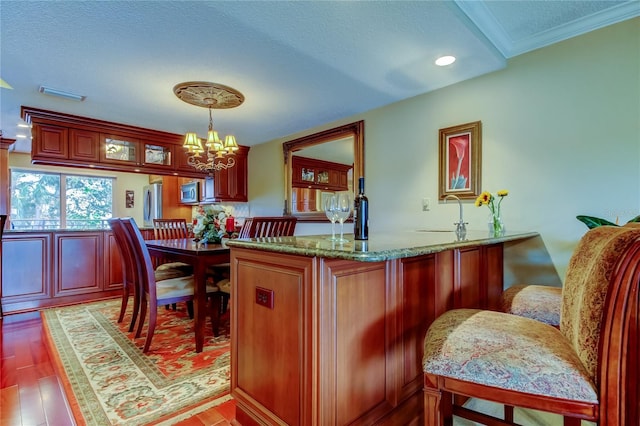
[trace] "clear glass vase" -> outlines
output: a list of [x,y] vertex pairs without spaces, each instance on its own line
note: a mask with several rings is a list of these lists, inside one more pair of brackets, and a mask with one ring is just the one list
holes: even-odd
[[505,233],[505,226],[500,214],[499,210],[498,212],[491,212],[488,223],[489,235],[495,237],[503,236]]

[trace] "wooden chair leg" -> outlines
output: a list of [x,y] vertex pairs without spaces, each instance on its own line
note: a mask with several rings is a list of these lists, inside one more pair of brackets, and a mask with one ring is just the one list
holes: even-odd
[[[140,291],[134,288],[134,304],[131,322],[128,331],[131,332],[134,330],[135,325],[140,309]],[[136,285],[135,282],[134,285]]]
[[424,397],[424,426],[451,426],[453,421],[452,417],[453,403],[453,398],[451,394],[440,390],[435,384],[435,378],[432,380],[425,376]]
[[210,301],[210,315],[213,333],[216,338],[219,333],[219,327],[221,311],[222,297],[219,291],[215,293],[211,294]]
[[148,352],[154,333],[156,325],[157,315],[157,308],[158,307],[154,306],[149,308],[149,321],[147,335],[145,340],[145,344],[143,350],[144,353]]
[[580,426],[581,424],[581,420],[577,418],[564,416],[564,426]]
[[221,313],[224,314],[228,311],[228,308],[230,299],[230,295],[226,293],[223,292],[222,297],[221,304],[222,302],[221,309]]
[[138,339],[141,335],[142,329],[145,322],[147,307],[147,303],[146,298],[142,297],[141,299],[140,306],[140,316],[137,330],[135,336]]
[[513,406],[505,405],[504,408],[504,420],[508,422],[513,422],[514,420],[514,408]]
[[188,301],[186,302],[187,310],[190,320],[194,318],[194,308],[193,301]]
[[117,322],[120,323],[123,321],[125,314],[130,294],[129,293],[129,287],[126,282],[126,278],[123,277],[123,281],[124,281],[122,298],[121,307],[119,315]]

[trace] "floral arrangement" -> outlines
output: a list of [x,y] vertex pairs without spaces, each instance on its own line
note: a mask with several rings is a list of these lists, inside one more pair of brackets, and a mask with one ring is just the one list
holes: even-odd
[[502,221],[500,209],[503,199],[508,195],[509,191],[507,190],[499,190],[495,196],[486,191],[482,192],[477,198],[475,202],[476,207],[479,207],[483,205],[487,205],[491,212],[491,219],[489,223],[490,231],[492,231],[494,236],[498,236],[504,234],[504,225]]
[[[232,215],[225,210],[215,206],[200,206],[194,219],[193,224],[193,233],[196,241],[200,241],[206,243],[220,243],[227,234],[226,226],[228,217],[229,219]],[[235,230],[229,230],[232,232]]]

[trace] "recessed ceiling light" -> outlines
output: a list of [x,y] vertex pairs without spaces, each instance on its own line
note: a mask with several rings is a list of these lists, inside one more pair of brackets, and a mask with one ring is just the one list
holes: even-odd
[[60,97],[67,99],[79,101],[84,101],[86,98],[86,96],[76,94],[44,86],[40,86],[39,91],[44,94]]
[[456,58],[453,56],[443,56],[437,59],[436,58],[435,64],[439,66],[444,66],[449,65],[455,62]]

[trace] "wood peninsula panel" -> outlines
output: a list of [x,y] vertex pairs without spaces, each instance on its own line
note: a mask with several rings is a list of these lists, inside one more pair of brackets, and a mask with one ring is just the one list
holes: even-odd
[[[375,262],[335,259],[250,249],[233,245],[231,250],[232,276],[232,367],[231,392],[237,402],[236,421],[242,425],[280,424],[321,426],[328,425],[375,424],[380,425],[419,424],[422,420],[422,357],[424,334],[435,318],[451,308],[497,306],[502,289],[502,243],[448,249],[425,255]],[[272,292],[273,310],[257,303],[256,287]]]
[[[476,308],[481,307],[481,300],[485,299],[481,295],[486,292],[486,280],[480,275],[481,250],[476,247],[471,249],[464,249],[454,250],[455,263],[453,289],[454,287],[454,306],[457,308]],[[465,271],[464,275],[461,271]]]
[[491,245],[483,247],[483,252],[484,260],[480,263],[483,268],[482,274],[486,280],[486,295],[487,299],[481,302],[481,307],[485,309],[497,310],[501,309],[500,303],[504,285],[504,275],[503,271],[504,257],[503,246],[501,245]]
[[391,300],[393,293],[387,283],[385,262],[370,263],[322,259],[317,289],[319,316],[313,320],[318,322],[319,346],[312,351],[320,355],[318,363],[314,365],[314,376],[318,378],[321,389],[316,409],[318,413],[317,425],[332,424],[345,425],[357,421],[364,424],[371,424],[393,408],[395,404],[395,387],[393,381],[393,358],[392,345],[387,332],[395,320]]
[[399,343],[401,354],[399,393],[399,399],[407,398],[422,388],[422,350],[425,332],[425,324],[431,324],[438,315],[439,307],[444,303],[446,307],[451,294],[445,289],[436,288],[436,255],[431,255],[399,259],[399,306],[400,318],[395,330],[395,338]]
[[[232,392],[238,404],[242,404],[248,412],[253,412],[275,424],[308,425],[311,418],[311,389],[308,380],[311,360],[309,351],[311,338],[309,316],[312,309],[309,283],[311,278],[314,263],[313,259],[297,256],[275,255],[243,250],[231,259],[236,277],[233,281],[232,327],[238,330],[232,342]],[[273,308],[258,304],[256,295],[257,288],[272,295]],[[250,424],[250,417],[243,417],[244,411],[239,416],[245,420],[240,422]]]

